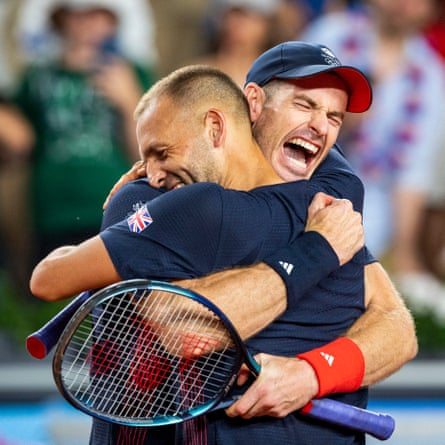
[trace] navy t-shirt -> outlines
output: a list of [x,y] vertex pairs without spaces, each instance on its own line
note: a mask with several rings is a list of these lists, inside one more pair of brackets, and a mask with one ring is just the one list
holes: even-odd
[[214,183],[199,183],[169,192],[147,202],[134,214],[121,222],[106,229],[100,234],[118,272],[123,279],[147,277],[171,279],[178,278],[190,278],[205,275],[214,271],[238,265],[245,265],[260,261],[280,247],[287,245],[303,232],[309,204],[316,192],[321,191],[350,199],[357,210],[361,211],[363,203],[363,187],[358,178],[349,172],[338,169],[332,174],[330,157],[328,162],[323,163],[311,181],[301,181],[256,188],[248,192],[228,190]]
[[[355,209],[361,211],[363,203],[363,185],[353,173],[340,153],[332,150],[310,181],[301,181],[257,188],[249,192],[226,190],[215,184],[206,183],[196,184],[164,194],[151,188],[142,180],[133,185],[132,206],[139,202],[137,223],[127,200],[117,207],[121,215],[125,206],[126,219],[106,229],[100,234],[116,268],[123,279],[147,277],[160,279],[191,278],[205,275],[214,271],[238,265],[247,265],[260,261],[278,248],[286,245],[304,231],[307,209],[316,192],[323,191],[336,197],[351,199]],[[344,333],[364,311],[364,275],[363,266],[374,259],[363,248],[348,264],[340,268],[324,279],[272,324],[247,342],[253,353],[260,351],[289,356],[320,346]],[[229,419],[221,413],[208,415],[209,436],[214,438],[208,443],[235,444],[249,440],[253,443],[263,443],[266,436],[269,444],[299,443],[306,444],[325,442],[331,444],[362,444],[363,436],[324,425],[294,413],[283,419]],[[366,407],[366,391],[362,390],[348,394],[338,394],[333,397],[348,403]],[[110,206],[103,218],[114,223]],[[124,192],[112,199],[112,205],[124,196]]]

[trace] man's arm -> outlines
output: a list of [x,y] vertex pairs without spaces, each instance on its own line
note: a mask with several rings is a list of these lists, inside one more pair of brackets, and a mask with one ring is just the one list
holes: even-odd
[[[379,263],[373,263],[365,266],[366,311],[346,333],[346,337],[356,343],[364,355],[365,363],[365,373],[362,386],[368,386],[376,383],[398,370],[405,363],[415,357],[417,350],[417,342],[414,323],[411,315],[392,284],[387,274]],[[318,393],[318,382],[314,371],[308,363],[304,360],[274,356],[267,354],[260,354],[256,357],[261,365],[262,370],[259,377],[239,400],[227,410],[228,415],[233,416],[239,415],[245,418],[266,415],[282,417],[302,407]],[[185,283],[196,291],[208,296],[218,305],[224,305],[229,292],[234,289],[243,295],[250,295],[250,308],[256,313],[261,313],[264,321],[270,314],[270,323],[277,312],[270,309],[281,307],[285,304],[286,296],[285,286],[272,269],[264,265],[258,265],[237,270],[237,274],[225,277],[226,272]],[[241,328],[247,318],[240,307],[232,312],[236,326]],[[260,272],[262,285],[260,290],[257,285]],[[274,293],[262,293],[263,286]],[[256,298],[251,297],[255,292]]]
[[33,271],[30,282],[31,292],[36,296],[48,301],[55,301],[70,297],[84,290],[100,288],[121,280],[110,258],[103,242],[98,235],[76,246],[63,246],[53,251],[41,261],[37,265]]
[[[215,273],[199,279],[175,281],[179,285],[190,288],[214,301],[234,324],[243,339],[249,338],[261,330],[285,311],[288,302],[286,288],[281,277],[263,262],[249,267],[235,268]],[[329,249],[329,254],[335,258],[334,269],[348,262],[363,245],[364,241],[364,236],[359,213],[353,211],[351,203],[346,200],[338,200],[319,192],[314,198],[309,208],[305,232],[294,242],[294,246],[302,245],[303,238],[308,237],[311,244],[311,250],[315,250],[315,243]],[[308,263],[305,285],[310,288],[326,275],[324,269],[320,269],[310,253],[311,258],[301,258],[302,262]],[[299,298],[306,291],[300,285],[297,290]],[[315,231],[319,236],[313,237]]]
[[175,284],[191,289],[214,302],[232,322],[243,339],[249,338],[261,330],[284,312],[287,305],[286,289],[282,280],[269,266],[261,263],[251,266],[230,269],[214,273],[205,277],[196,279],[175,281]]
[[381,264],[375,261],[365,267],[365,292],[366,312],[351,326],[346,335],[354,341],[360,348],[365,357],[365,375],[362,386],[368,386],[376,383],[392,374],[408,361],[416,356],[418,347],[414,320]]

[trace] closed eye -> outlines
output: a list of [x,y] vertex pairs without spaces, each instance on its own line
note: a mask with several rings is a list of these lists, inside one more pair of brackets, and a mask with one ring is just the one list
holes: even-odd
[[343,123],[344,115],[341,113],[332,113],[327,115],[330,122],[333,126],[338,128],[339,126],[340,128]]
[[313,108],[312,107],[308,102],[302,101],[296,101],[295,104],[295,106],[299,109],[303,111],[309,111]]
[[148,147],[144,150],[143,151],[143,158],[145,161],[152,160],[162,161],[167,159],[168,157],[168,147],[164,145],[160,146],[152,146]]

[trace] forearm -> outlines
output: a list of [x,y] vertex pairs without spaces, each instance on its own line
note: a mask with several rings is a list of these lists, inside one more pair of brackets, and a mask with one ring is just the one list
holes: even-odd
[[55,301],[70,297],[82,291],[100,288],[122,280],[116,270],[100,237],[96,236],[76,246],[64,246],[53,251],[38,263],[34,269],[30,281],[30,290],[37,297],[49,301]]
[[[356,359],[351,367],[351,355],[348,349],[355,345],[336,340],[318,349],[336,356],[337,372],[323,370],[324,361],[317,367],[308,364],[313,360],[301,360],[260,354],[256,359],[261,360],[262,370],[260,376],[244,395],[227,411],[230,416],[241,416],[245,418],[268,415],[278,417],[282,417],[304,406],[324,388],[326,395],[345,385],[345,390],[350,391],[348,380],[359,383],[362,377],[361,386],[372,385],[393,373],[417,354],[417,344],[414,322],[409,312],[397,293],[383,268],[376,262],[365,267],[365,281],[367,310],[348,331],[346,336],[355,344]],[[307,353],[319,357],[319,352],[314,350]],[[338,351],[339,348],[347,347],[345,351]],[[363,360],[365,372],[363,376]]]
[[365,313],[351,327],[346,335],[358,345],[364,355],[365,363],[365,373],[362,386],[368,386],[376,383],[387,377],[396,371],[407,362],[415,357],[418,347],[413,318],[395,289],[387,274],[379,263],[373,263],[365,267],[365,283],[367,308]]
[[115,93],[109,93],[109,96],[118,108],[121,115],[124,141],[130,161],[133,162],[140,159],[138,140],[137,141],[136,123],[134,117],[134,111],[143,93],[143,91],[138,82],[134,72],[129,66],[123,64],[115,66],[116,72],[122,83],[117,85],[116,88],[120,88],[124,93],[119,94]]
[[189,288],[211,300],[228,316],[243,339],[250,337],[268,325],[285,311],[287,303],[285,286],[280,277],[266,265],[261,263],[249,267],[237,268],[223,271],[198,279],[176,281],[179,285]]
[[[307,291],[318,283],[321,279],[339,266],[338,259],[336,255],[325,238],[315,231],[310,231],[301,235],[287,248],[281,249],[274,255],[266,259],[267,264],[261,263],[252,266],[225,270],[200,279],[188,280],[183,280],[177,283],[193,290],[212,300],[231,320],[243,339],[248,338],[266,327],[285,311],[288,306],[294,307]],[[289,268],[283,267],[283,263],[288,263]]]
[[139,159],[138,144],[136,134],[136,124],[133,115],[134,111],[143,91],[133,67],[123,60],[118,58],[114,58],[102,66],[91,79],[93,84],[104,97],[117,109],[120,114],[120,124],[123,137],[123,143],[126,149],[129,159],[133,162]]

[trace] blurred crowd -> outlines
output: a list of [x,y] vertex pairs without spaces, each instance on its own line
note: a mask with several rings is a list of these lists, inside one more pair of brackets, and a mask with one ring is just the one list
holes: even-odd
[[227,72],[242,86],[247,72],[254,59],[267,48],[285,40],[306,40],[325,44],[335,52],[343,63],[359,67],[372,81],[374,92],[372,110],[358,116],[348,116],[341,132],[340,145],[364,182],[366,191],[364,217],[367,244],[373,254],[384,263],[404,297],[415,311],[430,310],[445,315],[445,3],[440,0],[187,0],[1,0],[0,9],[0,268],[17,290],[18,295],[27,298],[30,270],[39,259],[56,246],[75,243],[99,231],[103,202],[109,189],[138,157],[133,118],[133,110],[141,94],[158,78],[181,66],[193,63],[209,64]]

